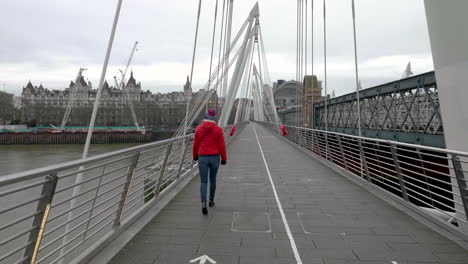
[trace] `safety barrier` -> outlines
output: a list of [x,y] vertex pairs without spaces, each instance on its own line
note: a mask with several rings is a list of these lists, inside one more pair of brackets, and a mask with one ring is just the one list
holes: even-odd
[[[468,204],[468,191],[467,187],[468,167],[468,153],[424,146],[357,136],[293,126],[284,126],[285,131],[281,131],[276,124],[258,122],[262,125],[282,134],[286,139],[303,148],[325,159],[366,183],[394,196],[404,203],[413,205],[415,209],[431,215],[436,219],[445,223],[444,227],[455,229],[468,236],[468,224],[467,220]],[[285,136],[283,132],[288,132]]]
[[[152,207],[164,193],[164,189],[175,185],[191,175],[196,166],[191,157],[191,146],[193,139],[193,134],[165,140],[98,155],[82,160],[77,160],[0,177],[0,263],[47,263],[47,264],[76,262],[78,256],[108,242],[110,237],[122,231],[125,225]],[[230,125],[224,129],[227,145],[231,139],[228,135],[231,129]],[[240,129],[247,123],[241,123],[236,126]]]

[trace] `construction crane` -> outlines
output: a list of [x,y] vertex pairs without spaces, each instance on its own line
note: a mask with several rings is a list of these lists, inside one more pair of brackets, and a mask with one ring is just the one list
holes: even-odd
[[[125,71],[119,70],[121,74],[121,80],[120,85],[116,86],[122,90],[122,97],[125,94],[131,113],[134,124],[136,126],[137,130],[139,130],[139,126],[133,103],[131,99],[128,91],[126,91],[125,86],[125,77],[134,54],[137,49],[138,42],[135,42],[134,46],[133,47],[129,58],[126,66]],[[116,78],[114,75],[114,80],[118,83]]]
[[71,112],[72,107],[76,99],[76,94],[81,84],[82,73],[88,69],[82,68],[80,68],[76,78],[75,81],[74,86],[70,87],[68,104],[66,110],[60,126],[59,131],[63,131],[68,120]]

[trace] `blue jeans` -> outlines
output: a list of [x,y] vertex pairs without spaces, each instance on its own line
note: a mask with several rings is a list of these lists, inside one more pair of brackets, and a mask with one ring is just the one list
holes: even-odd
[[201,184],[200,186],[201,200],[205,202],[207,197],[208,177],[209,173],[210,185],[210,200],[214,200],[216,188],[216,179],[217,173],[220,163],[220,155],[207,155],[205,156],[199,156],[198,163],[199,170],[200,174],[200,180]]

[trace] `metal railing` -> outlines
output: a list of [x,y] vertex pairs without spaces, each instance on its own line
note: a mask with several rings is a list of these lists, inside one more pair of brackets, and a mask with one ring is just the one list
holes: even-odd
[[[191,146],[193,139],[193,134],[182,137],[169,139],[94,156],[83,160],[78,160],[0,177],[0,263],[47,263],[47,264],[76,262],[79,255],[108,242],[105,239],[120,231],[125,223],[133,220],[159,200],[162,191],[169,186],[173,186],[189,175],[196,166],[191,157]],[[231,127],[226,127],[224,131],[227,144],[231,139],[228,135]],[[237,124],[239,130],[246,123]]]
[[[404,203],[414,205],[415,210],[420,210],[433,216],[437,219],[446,223],[448,227],[456,229],[468,236],[468,223],[467,219],[468,205],[468,153],[385,140],[361,137],[338,133],[299,127],[285,126],[287,132],[286,139],[333,163],[347,172],[367,183],[398,197]],[[277,125],[268,123],[259,123],[265,126],[279,133]]]

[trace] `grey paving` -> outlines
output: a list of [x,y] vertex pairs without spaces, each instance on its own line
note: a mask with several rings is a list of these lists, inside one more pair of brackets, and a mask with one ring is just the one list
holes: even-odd
[[316,161],[275,136],[265,128],[251,124],[242,130],[230,146],[228,166],[222,167],[219,174],[216,207],[209,210],[208,217],[201,214],[198,178],[193,181],[116,256],[111,260],[111,264],[132,263],[150,264],[175,263],[188,263],[192,259],[205,254],[221,264],[296,263],[291,247],[256,140],[253,125],[257,131],[280,199],[303,263],[318,264],[338,264],[347,263],[378,264],[395,262],[399,264],[450,263],[468,263],[468,252],[451,241],[443,237]]

